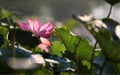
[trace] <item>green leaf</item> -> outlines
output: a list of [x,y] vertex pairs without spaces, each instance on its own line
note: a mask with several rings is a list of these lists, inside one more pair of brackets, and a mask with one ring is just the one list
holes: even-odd
[[[102,22],[106,25],[106,28],[102,27],[104,28],[100,27],[95,27],[97,28],[91,26],[94,25],[94,22],[90,24],[87,24],[85,25],[95,38],[101,47],[103,52],[105,56],[111,60],[116,62],[120,61],[120,46],[119,41],[120,41],[118,37],[116,36],[115,32],[115,28],[118,24],[119,26],[119,23],[111,19],[107,18],[103,19],[102,18]],[[95,30],[98,29],[97,31]],[[101,26],[103,26],[102,24]],[[99,23],[98,24],[99,26]]]
[[95,37],[98,42],[100,45],[102,49],[102,50],[106,57],[113,61],[118,62],[120,62],[120,45],[116,42],[115,42],[111,36],[111,35],[108,31],[104,30],[103,30],[98,33],[96,33]]
[[89,45],[89,43],[87,39],[82,39],[79,44],[77,48],[77,55],[80,57],[87,59],[91,59],[92,51],[93,53],[92,49],[93,49],[91,45]]
[[5,43],[4,44],[2,47],[6,45],[8,42],[7,36],[8,32],[8,29],[5,27],[0,27],[0,35],[2,35],[0,42],[1,44]]
[[51,49],[51,54],[58,55],[58,56],[62,56],[61,52],[64,52],[65,50],[65,46],[59,42],[57,41],[56,41],[52,42],[53,47],[52,45]]
[[107,2],[112,5],[114,5],[120,2],[120,0],[104,0]]
[[84,60],[82,60],[82,62],[77,63],[76,69],[75,73],[78,75],[88,75],[90,71],[89,72],[89,67],[90,65],[88,61]]
[[14,18],[16,17],[13,13],[13,12],[7,10],[2,8],[0,8],[0,22],[4,23],[8,25],[12,25],[16,26],[17,24],[18,23],[14,22]]
[[2,18],[11,17],[13,14],[14,13],[2,8],[1,10],[2,16]]
[[[44,51],[40,49],[39,46],[36,46],[35,49],[35,53],[39,53]],[[34,47],[33,50],[34,52]]]
[[114,68],[116,73],[117,74],[115,75],[120,74],[120,63],[114,63]]
[[0,34],[0,47],[4,44],[4,40],[3,35]]
[[72,53],[76,52],[75,51],[75,46],[77,46],[79,42],[80,39],[81,41],[81,38],[80,37],[71,35],[69,30],[66,28],[62,28],[60,29],[56,29],[56,33],[57,35],[62,41],[65,46],[66,49]]
[[110,31],[110,35],[111,34],[113,39],[117,42],[120,43],[119,35],[116,34],[120,32],[115,30],[117,29],[116,28],[120,25],[119,22],[116,21],[110,18],[105,18],[101,20],[103,21],[102,22],[108,27],[106,28],[109,33]]
[[35,48],[40,42],[40,41],[37,37],[33,37],[31,32],[24,31],[17,29],[11,29],[9,33],[8,38],[10,41],[14,41],[13,40],[14,37],[15,41],[19,43],[23,46],[25,46],[29,48]]
[[4,37],[5,35],[5,39],[8,32],[8,29],[5,27],[0,27],[0,35],[1,33]]
[[82,39],[81,37],[70,34],[70,33],[69,29],[65,28],[59,28],[61,29],[56,29],[56,35],[58,36],[65,46],[66,50],[74,54],[76,55],[74,56],[78,56],[76,57],[81,58],[89,60],[91,59],[92,54],[93,50],[92,52],[92,46],[88,44],[90,43],[85,39]]

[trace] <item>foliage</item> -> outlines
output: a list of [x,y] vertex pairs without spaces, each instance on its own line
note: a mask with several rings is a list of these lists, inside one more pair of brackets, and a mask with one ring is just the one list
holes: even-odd
[[[21,31],[23,30],[17,29],[11,29],[10,31],[9,29],[8,40],[13,41],[14,36],[13,38],[14,34],[15,36],[15,41],[21,45],[24,46],[28,47],[29,49],[33,49],[34,48],[38,45],[40,41],[35,37],[33,37],[31,32]],[[30,40],[35,40],[33,41]]]
[[[74,75],[82,74],[97,75],[118,74],[120,74],[120,37],[119,33],[120,29],[120,23],[116,21],[110,18],[109,19],[112,10],[111,10],[113,6],[114,5],[120,2],[119,0],[113,1],[115,0],[104,0],[110,4],[111,4],[111,8],[107,17],[100,20],[92,16],[84,16],[73,14],[73,19],[67,20],[69,21],[64,24],[67,25],[60,28],[56,26],[55,30],[51,23],[42,24],[39,24],[39,22],[36,18],[33,23],[33,21],[32,20],[28,21],[29,23],[29,27],[26,23],[21,23],[21,26],[19,22],[18,24],[13,17],[15,17],[14,13],[5,9],[1,8],[0,9],[0,69],[0,74],[26,74],[24,75],[31,74],[44,74],[48,75],[49,74],[54,75],[58,75],[62,74],[67,75],[69,74]],[[88,40],[80,36],[75,35],[71,30],[72,28],[78,24],[77,20],[78,21],[81,22],[86,28],[92,34],[96,40],[96,44],[92,46]],[[46,49],[46,47],[50,49],[50,53],[49,51],[48,53],[41,49],[39,49],[40,43],[45,44],[40,48]],[[44,34],[46,36],[44,38],[46,39],[42,39]],[[53,35],[51,34],[53,30],[54,29]],[[48,34],[50,36],[46,37]],[[46,42],[48,46],[46,46]]]
[[82,39],[81,37],[70,34],[70,31],[66,28],[59,28],[61,29],[56,29],[56,34],[62,41],[65,46],[66,50],[67,51],[76,55],[73,55],[81,59],[85,59],[90,60],[92,55],[92,45],[91,47],[86,39]]

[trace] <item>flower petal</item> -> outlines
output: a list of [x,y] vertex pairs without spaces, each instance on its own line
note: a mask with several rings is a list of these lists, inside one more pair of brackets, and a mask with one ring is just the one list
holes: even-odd
[[50,33],[48,31],[44,30],[43,30],[41,31],[40,31],[38,35],[41,37],[48,38],[50,38]]
[[35,32],[39,33],[39,28],[40,30],[41,25],[38,19],[36,17],[34,20],[34,26],[33,27]]
[[48,28],[51,23],[49,22],[47,23],[42,25],[40,29],[40,31],[45,30]]
[[21,22],[17,25],[19,25],[21,29],[26,31],[30,30],[29,26],[26,24]]
[[32,32],[34,32],[33,28],[34,24],[32,20],[30,19],[28,19],[28,23]]
[[45,50],[46,53],[50,53],[50,51],[47,47]]
[[50,52],[48,48],[46,47],[49,47],[44,44],[39,44],[38,47],[42,50],[43,50],[47,53],[49,53]]
[[22,29],[24,30],[28,30],[32,32],[34,36],[38,37],[49,38],[50,38],[50,35],[53,30],[55,27],[54,25],[53,25],[49,22],[42,25],[36,17],[33,22],[31,19],[28,19],[28,24],[23,23],[19,24]]
[[50,41],[46,38],[40,37],[40,39],[43,45],[44,44],[47,46],[51,46],[52,45]]
[[50,26],[46,29],[50,34],[54,29],[55,27],[55,25],[52,25]]

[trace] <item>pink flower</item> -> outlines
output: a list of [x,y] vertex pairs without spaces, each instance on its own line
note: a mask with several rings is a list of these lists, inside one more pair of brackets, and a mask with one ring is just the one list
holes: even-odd
[[20,26],[22,30],[29,31],[31,31],[32,32],[34,36],[48,38],[50,38],[50,35],[53,30],[54,30],[55,26],[56,25],[53,25],[49,22],[45,24],[41,24],[38,19],[35,18],[33,22],[31,19],[28,19],[28,24],[21,22],[19,23],[19,27]]
[[21,22],[19,24],[20,28],[25,31],[31,31],[32,32],[34,36],[39,37],[40,37],[41,43],[38,45],[40,49],[41,48],[43,50],[45,50],[45,52],[49,53],[49,51],[48,47],[52,45],[50,41],[47,39],[50,38],[50,34],[51,34],[55,27],[55,25],[53,25],[49,22],[45,24],[41,24],[38,19],[35,18],[33,22],[31,19],[28,19],[28,24]]
[[41,37],[40,38],[40,39],[42,43],[37,46],[43,50],[45,50],[45,52],[49,53],[49,51],[48,47],[53,45],[51,43],[48,39]]

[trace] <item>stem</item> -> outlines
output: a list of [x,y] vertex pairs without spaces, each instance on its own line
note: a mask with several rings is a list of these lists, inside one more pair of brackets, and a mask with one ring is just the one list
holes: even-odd
[[14,42],[15,44],[15,38],[16,32],[14,30],[13,36],[12,47],[13,52],[12,56],[15,57],[16,56],[16,52]]
[[75,53],[74,51],[75,55],[75,62],[78,63],[77,51],[77,48],[80,43],[81,39],[80,38],[78,42],[75,46]]
[[93,51],[90,64],[91,64],[90,69],[90,75],[92,75],[93,66],[93,62],[95,53],[95,49],[97,44],[97,42],[96,40],[94,47],[93,46]]
[[71,72],[69,72],[69,75],[71,75]]
[[104,59],[106,60],[104,61],[102,66],[100,70],[100,74],[98,75],[102,75],[103,70],[108,61],[108,59]]
[[35,52],[35,47],[32,51],[32,54],[36,53]]
[[109,12],[107,16],[107,18],[109,18],[111,14],[113,6],[111,4]]

